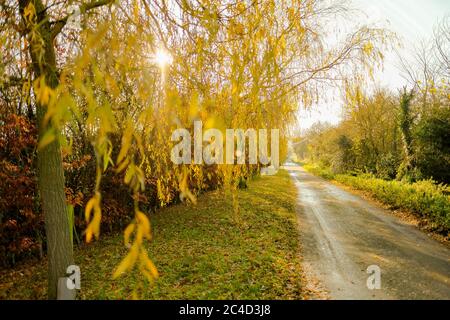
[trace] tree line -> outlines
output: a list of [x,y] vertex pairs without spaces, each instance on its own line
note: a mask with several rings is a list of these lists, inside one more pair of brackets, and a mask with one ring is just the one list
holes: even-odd
[[334,126],[327,123],[318,123],[313,126],[301,137],[297,139],[296,150],[301,157],[331,168],[334,173],[371,173],[380,178],[388,180],[393,179],[412,181],[430,179],[448,184],[450,180],[450,124],[449,49],[450,21],[448,17],[437,25],[433,39],[423,43],[413,51],[410,58],[401,58],[401,71],[404,75],[408,85],[395,91],[380,87],[370,90],[361,83],[353,82],[348,84],[344,94],[343,121]]

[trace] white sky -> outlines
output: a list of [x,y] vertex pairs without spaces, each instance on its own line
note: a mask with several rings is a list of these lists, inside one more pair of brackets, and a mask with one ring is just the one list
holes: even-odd
[[[366,22],[375,23],[390,30],[394,31],[403,43],[403,48],[400,53],[407,54],[408,51],[422,39],[430,39],[432,35],[434,25],[445,16],[450,14],[450,0],[350,0],[354,7],[361,10],[367,15]],[[342,108],[338,99],[337,101],[328,103],[323,103],[314,107],[312,111],[299,110],[299,127],[303,130],[308,128],[317,121],[326,121],[335,124],[339,122]],[[375,73],[375,81],[381,85],[397,90],[407,83],[400,75],[397,58],[392,52],[385,55],[384,70]]]

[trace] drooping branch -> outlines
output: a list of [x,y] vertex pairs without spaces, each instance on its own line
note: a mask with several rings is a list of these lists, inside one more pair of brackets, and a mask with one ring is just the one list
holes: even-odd
[[[104,6],[110,4],[114,2],[114,0],[94,0],[94,1],[80,5],[80,14],[84,14],[89,11],[96,8]],[[55,21],[51,23],[53,26],[51,30],[51,34],[52,38],[55,38],[61,31],[66,24],[68,20],[71,15],[70,14],[59,20]]]

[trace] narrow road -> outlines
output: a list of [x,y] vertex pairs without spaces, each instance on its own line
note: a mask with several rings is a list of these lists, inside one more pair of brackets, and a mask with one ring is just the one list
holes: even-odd
[[[325,180],[308,173],[298,166],[286,166],[298,189],[299,219],[302,239],[305,268],[321,285],[328,292],[330,299],[450,299],[450,250],[412,226],[406,224],[385,210],[374,205],[357,196],[345,191]],[[381,269],[380,289],[369,289],[367,285],[368,274],[367,267],[375,265]]]

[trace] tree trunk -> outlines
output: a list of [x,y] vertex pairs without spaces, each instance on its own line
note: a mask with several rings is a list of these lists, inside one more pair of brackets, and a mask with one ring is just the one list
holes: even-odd
[[401,96],[400,105],[400,121],[399,125],[401,132],[404,151],[405,155],[405,159],[404,161],[407,173],[410,174],[416,166],[415,161],[415,156],[413,152],[411,127],[413,122],[411,114],[410,105],[411,101],[413,98],[413,92],[407,93],[406,88]]
[[[69,220],[64,188],[65,183],[60,145],[57,139],[45,147],[38,150],[37,154],[38,166],[38,184],[45,221],[47,245],[48,267],[48,299],[56,299],[58,278],[66,275],[67,267],[73,263],[73,248],[70,235]],[[56,64],[55,53],[49,20],[41,0],[19,0],[20,12],[27,28],[36,28],[39,37],[30,37],[30,43],[29,48],[32,61],[34,74],[36,79],[44,75],[46,84],[52,88],[57,88],[59,80],[56,71]],[[48,106],[37,103],[36,109],[39,138],[47,131],[48,127],[43,126],[43,120]],[[24,15],[24,10],[31,2],[34,6],[36,14],[36,19],[33,23],[29,23]]]
[[[45,222],[47,245],[48,267],[48,299],[56,299],[58,278],[66,275],[66,271],[68,266],[73,264],[73,249],[70,234],[67,206],[65,198],[64,187],[65,182],[59,143],[55,141],[43,149],[38,152],[38,180],[39,190],[42,202],[42,207],[45,217]],[[41,137],[42,131],[39,132]]]

